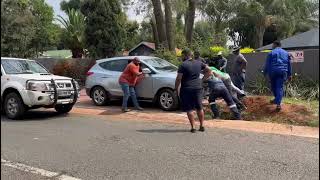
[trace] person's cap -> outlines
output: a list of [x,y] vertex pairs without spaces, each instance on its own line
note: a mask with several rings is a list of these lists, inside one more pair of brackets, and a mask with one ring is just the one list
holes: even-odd
[[185,48],[184,50],[183,48],[182,54],[185,55],[191,54],[191,50],[187,48]]
[[235,52],[241,49],[241,47],[234,47],[232,51]]
[[221,56],[223,54],[222,51],[219,51],[217,55],[219,56],[220,55]]

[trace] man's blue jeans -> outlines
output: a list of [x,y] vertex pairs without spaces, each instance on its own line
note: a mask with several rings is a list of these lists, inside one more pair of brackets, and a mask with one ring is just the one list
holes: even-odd
[[123,91],[123,97],[122,108],[125,109],[127,108],[127,105],[129,97],[131,97],[133,103],[135,107],[136,108],[140,107],[138,103],[135,91],[135,88],[132,86],[127,85],[129,84],[124,83],[120,83],[120,85]]
[[275,104],[280,105],[281,105],[282,98],[284,94],[283,85],[284,87],[284,82],[286,81],[287,77],[287,73],[286,71],[282,71],[278,70],[280,71],[274,71],[269,75],[271,83],[271,89],[273,94],[275,98]]

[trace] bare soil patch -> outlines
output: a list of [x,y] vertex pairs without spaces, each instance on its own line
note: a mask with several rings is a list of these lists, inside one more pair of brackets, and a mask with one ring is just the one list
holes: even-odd
[[[307,104],[290,104],[282,103],[282,109],[279,113],[275,111],[276,106],[270,103],[270,97],[262,96],[252,96],[244,98],[243,103],[247,106],[247,110],[242,112],[242,119],[249,121],[258,121],[273,122],[289,124],[296,125],[309,126],[311,121],[312,122],[319,118],[319,115],[312,110]],[[219,101],[220,110],[222,114],[221,117],[223,119],[231,119],[231,115],[227,106],[223,101]],[[210,114],[211,112],[208,106],[205,108],[206,114]]]

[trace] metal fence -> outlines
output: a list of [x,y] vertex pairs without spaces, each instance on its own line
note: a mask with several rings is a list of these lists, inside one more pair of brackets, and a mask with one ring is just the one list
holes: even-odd
[[[306,78],[311,79],[315,81],[319,81],[319,49],[309,49],[307,50],[303,50],[304,52],[304,61],[302,62],[292,63],[292,70],[293,74],[296,73],[304,78]],[[261,53],[243,54],[247,60],[248,61],[246,73],[246,85],[247,87],[250,83],[255,82],[257,78],[263,69],[268,53],[267,53],[259,52]],[[234,56],[230,55],[228,58],[228,64],[227,68],[228,72],[231,72],[231,70],[233,63]]]

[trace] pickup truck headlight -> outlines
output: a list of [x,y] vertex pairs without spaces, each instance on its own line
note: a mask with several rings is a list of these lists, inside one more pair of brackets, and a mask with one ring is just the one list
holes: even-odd
[[27,90],[36,91],[49,91],[54,90],[54,88],[52,84],[48,82],[36,81],[29,81],[27,84],[26,90],[27,88]]

